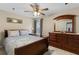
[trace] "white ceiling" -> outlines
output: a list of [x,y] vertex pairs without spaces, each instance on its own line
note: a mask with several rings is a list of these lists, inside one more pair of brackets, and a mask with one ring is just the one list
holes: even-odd
[[[2,10],[15,13],[21,15],[29,17],[33,17],[33,13],[29,12],[24,12],[25,10],[28,11],[32,11],[32,8],[30,6],[31,3],[0,3],[0,10]],[[66,5],[63,3],[38,3],[40,6],[40,8],[48,8],[50,10],[42,12],[45,13],[47,15],[55,14],[56,13],[61,11],[65,11],[69,9],[73,9],[77,7],[79,7],[79,4],[77,3],[70,3],[67,5]],[[15,9],[13,12],[12,8],[16,8]]]

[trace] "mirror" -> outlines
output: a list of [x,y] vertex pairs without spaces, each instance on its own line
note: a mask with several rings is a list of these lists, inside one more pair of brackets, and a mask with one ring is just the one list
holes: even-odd
[[61,32],[72,32],[72,20],[68,19],[63,19],[61,20],[57,20],[54,22],[56,30],[54,31]]
[[65,32],[74,33],[75,31],[75,15],[63,15],[59,16],[53,19],[55,20],[54,25],[54,32]]

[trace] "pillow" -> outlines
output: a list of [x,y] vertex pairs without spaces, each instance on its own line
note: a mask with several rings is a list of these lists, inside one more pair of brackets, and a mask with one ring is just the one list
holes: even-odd
[[29,31],[25,30],[20,30],[20,35],[29,35]]
[[8,37],[15,36],[19,36],[19,31],[17,30],[13,31],[9,30],[11,31],[8,31]]

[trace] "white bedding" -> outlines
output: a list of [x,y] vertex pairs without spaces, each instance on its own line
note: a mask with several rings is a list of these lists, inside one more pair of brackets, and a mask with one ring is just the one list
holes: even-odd
[[30,44],[37,41],[42,40],[42,39],[43,38],[34,36],[28,35],[24,36],[20,36],[12,37],[7,37],[4,41],[4,46],[7,54],[10,55],[14,55],[14,49],[20,47]]

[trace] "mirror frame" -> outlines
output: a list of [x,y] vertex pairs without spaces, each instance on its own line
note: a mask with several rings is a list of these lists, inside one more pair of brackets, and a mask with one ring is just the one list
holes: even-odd
[[[61,20],[68,19],[72,20],[72,32],[70,33],[75,33],[76,28],[75,27],[75,15],[60,15],[62,16],[55,17],[54,20]],[[54,32],[59,32],[57,31],[56,30],[56,25],[54,23]]]

